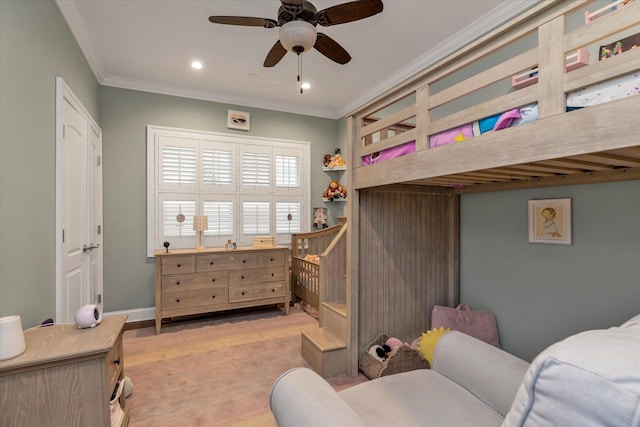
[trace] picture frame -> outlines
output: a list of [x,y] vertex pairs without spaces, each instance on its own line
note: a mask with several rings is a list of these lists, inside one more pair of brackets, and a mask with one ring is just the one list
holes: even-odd
[[314,207],[312,212],[313,224],[314,229],[320,229],[328,228],[327,219],[328,221],[328,208],[324,207]]
[[564,245],[572,245],[571,212],[571,198],[563,198],[561,199],[552,199],[530,200],[528,202],[529,243],[555,244]]
[[246,112],[239,111],[233,110],[228,110],[227,128],[231,129],[235,129],[249,131],[250,129],[250,113]]

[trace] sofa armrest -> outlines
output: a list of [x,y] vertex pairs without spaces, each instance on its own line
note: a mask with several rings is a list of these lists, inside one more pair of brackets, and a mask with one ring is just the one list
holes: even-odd
[[458,331],[451,331],[440,338],[436,346],[433,360],[432,369],[460,385],[487,404],[503,417],[507,414],[529,365],[528,363],[498,348]]
[[333,388],[330,384],[313,371],[307,368],[294,368],[281,375],[273,385],[270,398],[270,408],[279,427],[296,426],[344,426],[352,427],[365,426],[364,422],[347,404]]

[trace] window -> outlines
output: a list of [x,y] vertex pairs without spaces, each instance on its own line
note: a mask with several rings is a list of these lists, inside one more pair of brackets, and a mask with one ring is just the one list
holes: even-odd
[[310,177],[303,172],[309,169],[309,143],[232,135],[148,126],[147,131],[148,210],[147,241],[148,256],[153,256],[154,250],[163,248],[163,242],[168,241],[172,248],[187,248],[197,246],[198,235],[193,229],[193,215],[204,215],[208,216],[208,228],[203,235],[204,245],[211,247],[222,247],[227,240],[236,241],[240,245],[251,245],[254,236],[273,235],[277,243],[289,245],[290,233],[298,232],[311,224],[308,216]]

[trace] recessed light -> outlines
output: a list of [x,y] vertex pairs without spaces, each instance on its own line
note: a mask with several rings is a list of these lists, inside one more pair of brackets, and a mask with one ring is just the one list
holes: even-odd
[[302,90],[303,89],[306,90],[310,89],[311,85],[307,82],[306,82],[301,85]]
[[198,70],[203,68],[203,66],[201,62],[199,61],[194,61],[191,63],[191,67]]

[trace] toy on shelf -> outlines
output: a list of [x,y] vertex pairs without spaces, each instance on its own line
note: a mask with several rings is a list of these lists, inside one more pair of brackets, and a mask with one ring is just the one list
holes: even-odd
[[346,166],[346,163],[344,159],[341,154],[341,150],[339,148],[335,148],[334,155],[329,154],[325,154],[323,163],[325,168],[332,169],[336,167],[340,167],[341,168]]
[[322,196],[323,201],[333,201],[346,199],[347,195],[347,191],[346,188],[339,184],[338,180],[332,180],[327,188],[324,192]]
[[317,208],[314,213],[313,220],[314,218],[313,224],[314,228],[325,229],[323,228],[328,228],[327,221],[326,222],[327,217],[322,208]]

